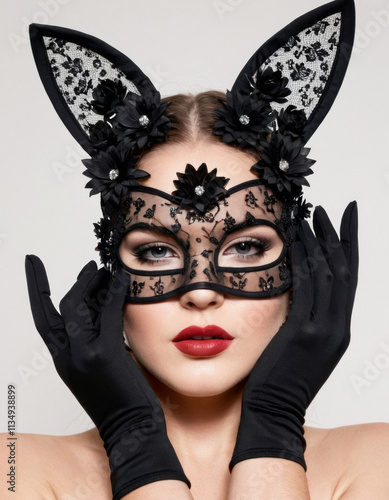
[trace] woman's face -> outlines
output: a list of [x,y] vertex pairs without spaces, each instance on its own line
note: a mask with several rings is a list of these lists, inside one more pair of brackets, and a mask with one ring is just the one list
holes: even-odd
[[[187,396],[214,396],[231,389],[248,376],[255,363],[287,317],[290,294],[286,293],[270,298],[254,300],[233,296],[208,289],[199,289],[190,291],[165,301],[146,304],[127,303],[124,307],[124,332],[138,362],[153,376],[173,390]],[[221,144],[200,143],[195,145],[167,145],[145,156],[140,166],[152,175],[143,183],[168,193],[175,190],[174,181],[177,172],[183,172],[188,162],[196,168],[205,162],[210,170],[217,167],[217,175],[229,178],[228,188],[257,177],[249,170],[255,161],[250,155]],[[177,335],[189,327],[208,327],[202,331],[193,330],[189,335],[193,337],[217,337],[221,333],[216,327],[225,331],[234,340],[203,340],[198,338],[184,344],[176,339]],[[208,341],[209,350],[200,346]]]

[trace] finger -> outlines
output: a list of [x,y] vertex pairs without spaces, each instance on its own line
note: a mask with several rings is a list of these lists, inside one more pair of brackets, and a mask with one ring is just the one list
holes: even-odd
[[319,206],[315,210],[313,218],[313,224],[316,236],[322,248],[323,253],[327,260],[329,266],[334,275],[334,277],[344,279],[348,274],[348,267],[346,258],[344,254],[343,249],[338,236],[326,212],[323,207]]
[[83,296],[84,301],[90,310],[92,321],[94,322],[96,330],[100,332],[101,313],[107,301],[109,294],[109,290],[111,277],[111,273],[104,268],[98,270],[95,279],[91,280],[89,284],[85,289]]
[[52,303],[50,296],[50,289],[45,268],[41,260],[37,257],[33,255],[27,255],[25,261],[25,267],[30,304],[35,325],[42,338],[47,345],[54,339],[50,338],[53,335],[57,337],[63,342],[65,330],[64,324],[62,318]]
[[356,202],[351,202],[347,207],[343,215],[341,224],[340,235],[341,242],[344,254],[348,263],[349,269],[352,275],[357,275],[358,273],[359,256],[358,247],[358,210]]
[[130,275],[124,271],[120,269],[116,275],[112,277],[106,303],[102,311],[101,318],[101,335],[111,335],[115,332],[120,332],[120,339],[121,341],[122,327],[122,311],[126,294],[130,283]]
[[90,261],[84,266],[77,277],[77,280],[81,278],[84,274],[91,272],[96,272],[97,270],[97,266],[95,262],[94,261]]
[[304,316],[309,319],[313,305],[313,282],[312,277],[306,265],[307,255],[303,244],[299,240],[291,246],[291,257],[293,273],[292,304],[291,310],[297,317],[300,322]]
[[346,306],[349,291],[350,273],[347,260],[342,246],[334,228],[329,219],[328,216],[322,207],[317,207],[319,208],[314,215],[314,226],[325,253],[329,265],[334,275],[334,283],[332,300],[334,308],[341,308]]
[[340,233],[342,246],[348,265],[350,273],[349,290],[347,307],[349,313],[349,317],[351,317],[351,311],[353,306],[358,279],[359,254],[358,245],[358,210],[356,202],[352,202],[347,207],[342,218]]
[[96,339],[97,335],[97,331],[95,327],[94,320],[98,306],[90,295],[90,291],[98,289],[104,277],[100,271],[83,273],[60,303],[60,310],[68,333],[70,344],[72,349],[79,349]]
[[302,221],[301,228],[298,235],[299,239],[303,242],[306,254],[306,259],[305,268],[309,271],[313,283],[312,288],[313,301],[312,312],[312,316],[318,321],[325,320],[330,307],[333,284],[333,275],[322,250],[321,246],[318,241],[309,225],[306,221]]

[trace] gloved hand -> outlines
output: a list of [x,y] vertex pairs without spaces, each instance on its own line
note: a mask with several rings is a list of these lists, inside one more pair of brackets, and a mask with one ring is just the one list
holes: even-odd
[[184,481],[190,486],[167,435],[163,411],[154,393],[139,368],[125,348],[122,331],[122,309],[129,279],[126,273],[119,274],[114,280],[110,280],[108,271],[101,269],[97,271],[96,263],[90,262],[81,272],[76,283],[60,303],[61,316],[56,310],[50,298],[50,290],[45,269],[39,258],[31,255],[26,257],[26,271],[31,308],[36,327],[48,347],[54,336],[62,346],[54,357],[55,366],[62,379],[94,422],[103,440],[109,459],[114,500],[119,499],[136,488],[155,481],[173,479]]
[[306,468],[304,459],[305,443],[303,435],[303,423],[306,409],[335,367],[349,345],[351,316],[358,276],[357,207],[354,202],[349,204],[343,215],[339,239],[324,209],[320,207],[316,208],[313,219],[314,235],[307,222],[303,221],[292,249],[292,265],[294,278],[291,307],[286,321],[263,352],[250,374],[244,390],[241,419],[236,444],[230,466],[231,470],[239,461],[261,457],[277,457],[295,461]]

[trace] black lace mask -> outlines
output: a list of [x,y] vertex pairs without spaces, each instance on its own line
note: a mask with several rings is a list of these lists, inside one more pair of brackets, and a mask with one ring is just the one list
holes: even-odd
[[285,292],[291,285],[288,251],[292,230],[290,212],[263,183],[256,179],[236,186],[228,190],[222,200],[207,212],[181,208],[174,196],[152,188],[141,186],[133,190],[122,206],[122,214],[116,221],[112,237],[114,249],[117,259],[116,265],[122,266],[132,277],[126,300],[130,302],[153,302],[165,300],[194,289],[211,289],[232,295],[256,299],[277,295]]
[[[156,144],[163,143],[172,127],[166,102],[161,102],[159,93],[151,81],[131,59],[101,40],[80,32],[59,27],[34,24],[30,26],[30,37],[35,60],[44,86],[57,112],[72,135],[92,158],[83,161],[91,195],[100,194],[103,217],[95,228],[102,263],[114,272],[120,264],[132,275],[128,301],[151,302],[166,299],[195,288],[210,288],[234,295],[252,298],[266,297],[284,292],[291,285],[288,253],[293,223],[309,216],[310,205],[303,200],[302,188],[309,185],[306,177],[312,174],[313,159],[308,158],[309,150],[306,145],[329,111],[340,89],[350,58],[355,29],[354,0],[334,0],[305,14],[283,28],[257,49],[241,70],[226,97],[215,110],[215,125],[212,132],[223,143],[253,152],[258,161],[249,169],[260,179],[226,191],[222,179],[202,168],[180,175],[176,192],[171,195],[138,185],[149,174],[138,168],[138,160]],[[141,233],[150,236],[147,249],[134,246],[134,240]],[[198,195],[196,189],[202,187],[207,191]]]

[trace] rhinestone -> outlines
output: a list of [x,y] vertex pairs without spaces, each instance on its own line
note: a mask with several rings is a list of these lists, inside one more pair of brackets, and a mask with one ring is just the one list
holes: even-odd
[[149,118],[145,115],[143,115],[139,118],[139,122],[142,127],[147,127],[150,122]]
[[250,122],[250,120],[249,116],[245,115],[241,115],[239,119],[239,120],[242,125],[248,125]]
[[204,194],[205,190],[202,186],[199,185],[195,187],[194,191],[197,196],[202,196]]
[[110,180],[113,181],[117,179],[119,175],[119,170],[117,169],[112,169],[111,171],[110,169],[109,176]]
[[281,159],[279,163],[279,169],[284,172],[287,172],[289,169],[289,164],[287,160]]

